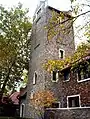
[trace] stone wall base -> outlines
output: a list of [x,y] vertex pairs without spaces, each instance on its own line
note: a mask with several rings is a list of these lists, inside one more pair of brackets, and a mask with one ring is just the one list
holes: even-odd
[[45,114],[45,119],[90,119],[90,107],[85,107],[87,108],[78,108],[74,109],[76,108],[70,109],[64,108],[56,109],[52,109],[54,108],[50,109],[46,109]]

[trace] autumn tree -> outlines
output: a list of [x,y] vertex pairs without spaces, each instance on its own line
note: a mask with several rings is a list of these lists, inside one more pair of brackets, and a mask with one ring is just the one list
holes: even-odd
[[15,89],[16,85],[17,87],[17,82],[21,81],[22,80],[21,76],[22,78],[23,71],[24,69],[28,70],[28,66],[30,50],[30,38],[29,38],[31,27],[32,26],[30,20],[30,19],[27,14],[29,12],[28,9],[24,9],[22,8],[22,4],[19,3],[18,6],[7,9],[0,5],[0,89],[1,99],[4,93],[6,93],[11,90]]
[[37,114],[39,118],[44,119],[44,113],[43,112],[46,107],[50,107],[52,104],[53,103],[57,100],[54,98],[54,95],[51,91],[47,90],[41,90],[43,91],[39,91],[34,94],[33,99],[30,99],[30,100],[32,103],[35,110],[36,116]]
[[[73,23],[74,24],[76,25],[74,25],[75,29],[75,36],[76,36],[80,39],[82,38],[82,35],[79,34],[81,33],[85,35],[87,35],[89,33],[90,29],[90,4],[89,6],[90,2],[86,0],[82,1],[78,0],[70,0],[71,2],[71,7],[70,11],[64,12],[63,11],[59,13],[58,11],[58,13],[54,11],[52,13],[52,17],[50,18],[48,23],[46,27],[48,30],[48,35],[49,39],[53,39],[51,38],[57,35],[61,32],[64,34],[68,34],[70,31]],[[71,16],[72,17],[68,17],[66,20],[65,16],[66,14]],[[70,23],[72,24],[68,24],[69,23]],[[81,38],[79,37],[81,36]]]
[[[73,55],[68,57],[63,60],[59,61],[61,60],[48,60],[46,64],[44,66],[45,69],[50,72],[52,70],[61,70],[65,68],[65,67],[72,66],[72,67],[76,65],[77,64],[79,63],[77,62],[85,56],[88,55],[89,52],[87,51],[90,51],[90,6],[90,2],[86,0],[85,1],[75,0],[70,0],[71,2],[71,11],[67,12],[62,12],[58,13],[54,11],[52,12],[52,16],[49,20],[47,26],[46,24],[46,28],[48,31],[48,40],[50,40],[54,37],[57,36],[57,40],[62,40],[64,39],[60,38],[60,32],[64,35],[66,35],[70,33],[72,29],[71,28],[73,24],[75,24],[74,27],[75,27],[74,32],[74,37],[77,37],[80,41],[80,39],[88,42],[84,43],[82,43],[77,49]],[[72,17],[67,17],[67,19],[65,18],[65,14],[68,14]],[[77,26],[76,23],[78,20],[79,24]],[[80,25],[80,23],[82,19],[83,22]],[[82,33],[83,35],[80,34]],[[71,14],[72,12],[72,16]]]

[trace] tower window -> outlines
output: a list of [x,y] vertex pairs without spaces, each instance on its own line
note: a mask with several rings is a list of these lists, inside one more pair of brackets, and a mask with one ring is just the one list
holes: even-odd
[[36,24],[40,21],[41,17],[40,17],[36,20]]
[[37,11],[37,15],[39,15],[41,12],[41,8]]
[[70,69],[65,69],[63,72],[64,81],[69,81],[70,79]]
[[67,106],[70,107],[80,107],[80,96],[78,95],[74,95],[72,96],[68,96],[67,99]]
[[65,51],[63,49],[59,49],[59,58],[64,59],[65,57]]
[[33,84],[36,84],[37,78],[37,72],[35,70],[33,78]]
[[60,72],[58,71],[52,71],[51,73],[52,77],[52,81],[54,82],[58,82],[57,81],[59,77],[58,73]]

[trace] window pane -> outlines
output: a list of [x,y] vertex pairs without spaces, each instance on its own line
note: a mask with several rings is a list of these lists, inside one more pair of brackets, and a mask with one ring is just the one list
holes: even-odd
[[56,71],[53,71],[53,80],[56,81]]
[[63,58],[63,52],[64,51],[60,50],[61,58]]
[[79,107],[80,106],[79,101],[79,96],[75,96],[77,97],[69,97],[68,99],[69,107]]

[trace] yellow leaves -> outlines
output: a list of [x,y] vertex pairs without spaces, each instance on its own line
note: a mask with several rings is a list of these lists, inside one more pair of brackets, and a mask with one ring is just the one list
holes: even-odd
[[43,107],[49,107],[54,101],[55,103],[55,99],[52,92],[48,90],[45,91],[44,89],[43,91],[39,91],[34,94],[34,98],[32,100],[33,105],[36,107],[42,108]]
[[77,62],[80,61],[81,61],[84,56],[85,58],[86,54],[87,56],[89,52],[90,54],[90,44],[89,43],[87,44],[82,43],[77,49],[75,53],[73,55],[68,57],[63,60],[48,60],[46,64],[44,64],[44,68],[49,72],[53,71],[54,70],[61,70],[69,66],[73,67],[74,66],[79,63]]

